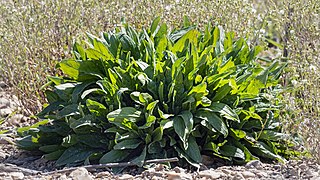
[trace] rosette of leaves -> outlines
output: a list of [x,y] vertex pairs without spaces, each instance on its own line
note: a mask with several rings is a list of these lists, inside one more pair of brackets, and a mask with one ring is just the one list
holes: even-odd
[[45,92],[48,102],[38,116],[42,121],[30,127],[19,128],[18,133],[23,137],[18,143],[19,148],[42,151],[47,159],[56,160],[57,166],[130,161],[141,167],[146,159],[178,157],[180,166],[190,164],[199,168],[203,155],[213,156],[232,163],[240,164],[255,159],[283,161],[296,153],[290,148],[293,144],[288,140],[288,135],[281,133],[281,124],[278,119],[281,102],[277,96],[282,90],[278,82],[279,77],[286,64],[276,61],[259,63],[257,56],[263,48],[259,46],[250,47],[244,38],[235,38],[235,32],[225,33],[221,27],[208,25],[202,32],[185,20],[184,27],[170,31],[166,24],[160,24],[160,18],[156,18],[149,28],[145,28],[138,32],[126,23],[112,32],[103,32],[99,38],[88,33],[88,42],[74,43],[73,58],[63,60],[56,66],[63,72],[63,76],[48,77],[49,81]]

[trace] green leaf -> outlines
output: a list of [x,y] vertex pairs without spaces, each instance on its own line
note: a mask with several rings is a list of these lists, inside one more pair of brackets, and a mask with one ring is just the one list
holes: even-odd
[[61,144],[62,146],[67,148],[72,146],[76,144],[78,142],[75,134],[71,134],[73,135],[69,135],[63,138],[63,142]]
[[188,142],[188,149],[187,147],[186,152],[188,155],[194,162],[199,163],[203,160],[202,159],[199,146],[198,145],[196,142],[195,138],[192,136],[190,136]]
[[193,128],[193,124],[194,122],[192,113],[189,111],[185,111],[181,112],[178,116],[182,117],[182,119],[183,119],[186,130],[186,133],[189,134],[191,133],[189,132],[191,132]]
[[44,157],[45,159],[50,161],[59,159],[60,156],[61,158],[61,156],[64,152],[66,150],[62,149],[64,150],[58,150],[44,155]]
[[227,119],[235,121],[240,122],[240,120],[236,112],[233,110],[227,105],[223,103],[221,103],[213,102],[209,108],[212,112],[214,112],[221,113],[219,114]]
[[64,151],[64,152],[56,162],[56,166],[70,165],[73,164],[77,163],[82,162],[86,159],[92,154],[95,152],[91,149],[79,146],[72,146],[70,147]]
[[240,148],[230,145],[225,145],[219,148],[221,149],[219,150],[222,155],[230,157],[235,157],[240,159],[245,160],[245,154]]
[[160,16],[156,17],[153,21],[151,25],[150,32],[151,30],[151,34],[155,34],[156,32],[156,30],[160,21]]
[[202,109],[202,110],[197,111],[195,116],[198,118],[205,120],[211,124],[213,128],[214,128],[219,132],[225,136],[223,137],[227,137],[228,133],[228,129],[223,120],[213,112],[209,111],[211,110]]
[[146,156],[147,152],[146,154],[147,148],[145,147],[140,155],[136,158],[131,161],[133,163],[140,167],[142,167],[144,163]]
[[116,150],[132,149],[138,148],[137,147],[142,143],[142,140],[138,139],[128,139],[124,140],[115,145],[114,148]]
[[57,113],[57,116],[61,118],[64,117],[76,115],[79,115],[80,114],[79,109],[79,105],[77,104],[71,104],[64,107],[64,108]]
[[125,108],[118,109],[109,113],[107,116],[108,120],[111,121],[126,119],[132,122],[135,122],[140,119],[141,113],[141,111],[139,111],[132,107],[123,107]]
[[179,116],[177,116],[172,119],[173,122],[173,126],[175,131],[179,137],[182,142],[185,149],[187,149],[188,145],[187,134],[188,133],[186,128],[184,120]]
[[197,44],[198,34],[199,36],[199,31],[195,29],[192,29],[185,34],[176,42],[171,50],[174,53],[179,52],[183,52],[181,51],[185,48],[185,44],[188,39],[189,44],[190,43]]
[[286,159],[274,153],[272,149],[266,144],[260,141],[259,141],[257,142],[253,145],[253,147],[252,152],[258,155],[263,157],[272,159],[276,159],[282,162],[286,162]]
[[157,141],[158,141],[162,140],[163,136],[163,129],[160,125],[160,127],[157,127],[152,133],[152,138],[154,142]]
[[94,120],[94,116],[91,115],[87,115],[83,117],[78,119],[70,118],[69,120],[69,124],[70,128],[77,132],[78,132],[77,129],[82,127],[85,126],[91,126],[95,125],[92,123]]
[[103,155],[99,161],[99,163],[104,164],[111,163],[120,162],[126,158],[127,158],[130,153],[126,151],[122,150],[112,150],[107,153]]
[[102,104],[96,101],[95,101],[88,99],[86,101],[86,105],[91,113],[96,115],[97,116],[106,116],[108,111],[106,107]]

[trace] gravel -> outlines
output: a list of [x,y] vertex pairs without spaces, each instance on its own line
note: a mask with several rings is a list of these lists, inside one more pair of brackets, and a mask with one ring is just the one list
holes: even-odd
[[[166,168],[164,165],[158,164],[151,168],[143,170],[136,168],[127,169],[122,174],[114,174],[108,169],[103,170],[89,171],[83,167],[79,167],[73,171],[65,173],[55,173],[54,162],[45,160],[41,155],[25,151],[18,150],[13,144],[14,140],[14,136],[10,134],[0,134],[0,179],[12,179],[16,180],[23,179],[41,179],[80,180],[84,179],[88,180],[93,179],[117,179],[122,180],[137,179],[150,179],[154,180],[167,179],[171,180],[214,179],[235,179],[237,180],[242,179],[246,180],[255,179],[271,180],[276,179],[301,179],[320,180],[320,165],[310,159],[298,160],[291,160],[284,164],[271,164],[263,163],[258,160],[254,160],[243,166],[223,166],[222,164],[207,156],[203,156],[203,161],[205,165],[200,171],[192,171],[178,167],[171,169]],[[17,98],[9,94],[0,87],[0,119],[6,120],[1,126],[0,130],[11,130],[15,127],[23,126],[32,124],[35,120],[26,117],[20,112],[22,108],[18,106],[20,104]]]

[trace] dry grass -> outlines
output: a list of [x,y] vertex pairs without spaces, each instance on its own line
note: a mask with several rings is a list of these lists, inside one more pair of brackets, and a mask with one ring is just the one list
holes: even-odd
[[306,142],[306,147],[310,150],[316,159],[320,162],[320,135],[319,106],[320,44],[320,0],[282,0],[278,1],[260,0],[238,0],[230,1],[186,0],[129,1],[123,0],[116,1],[74,0],[57,1],[47,0],[1,0],[0,5],[0,78],[12,87],[13,93],[17,94],[23,101],[30,114],[36,113],[40,109],[43,102],[43,95],[39,89],[46,81],[46,75],[52,75],[56,74],[54,67],[59,60],[71,56],[70,51],[74,38],[81,38],[86,31],[95,34],[110,29],[118,25],[122,17],[139,29],[145,26],[156,16],[161,16],[163,20],[173,26],[179,26],[185,14],[195,23],[201,25],[209,22],[222,24],[228,30],[236,31],[238,36],[247,36],[252,43],[265,43],[264,37],[270,37],[282,45],[284,49],[278,48],[273,56],[280,58],[284,55],[288,58],[289,65],[283,78],[284,83],[290,90],[284,96],[286,106],[283,118],[285,129],[293,134],[300,133]]

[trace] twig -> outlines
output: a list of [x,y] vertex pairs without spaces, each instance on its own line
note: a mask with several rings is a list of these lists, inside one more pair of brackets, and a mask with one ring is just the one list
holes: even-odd
[[[110,163],[94,165],[80,166],[88,170],[88,171],[98,169],[106,168],[119,167],[135,166],[137,165],[131,162],[123,162],[121,163]],[[160,159],[146,160],[144,164],[157,163],[174,162],[175,162],[179,161],[177,157],[174,158]],[[68,172],[73,171],[79,168],[80,167],[72,167],[70,168],[59,170],[54,171],[45,173],[40,173],[43,175],[48,175],[56,173],[64,173]]]
[[0,172],[21,172],[26,175],[32,175],[41,174],[41,171],[34,170],[21,167],[19,167],[13,164],[9,164],[7,163],[5,164],[0,164]]

